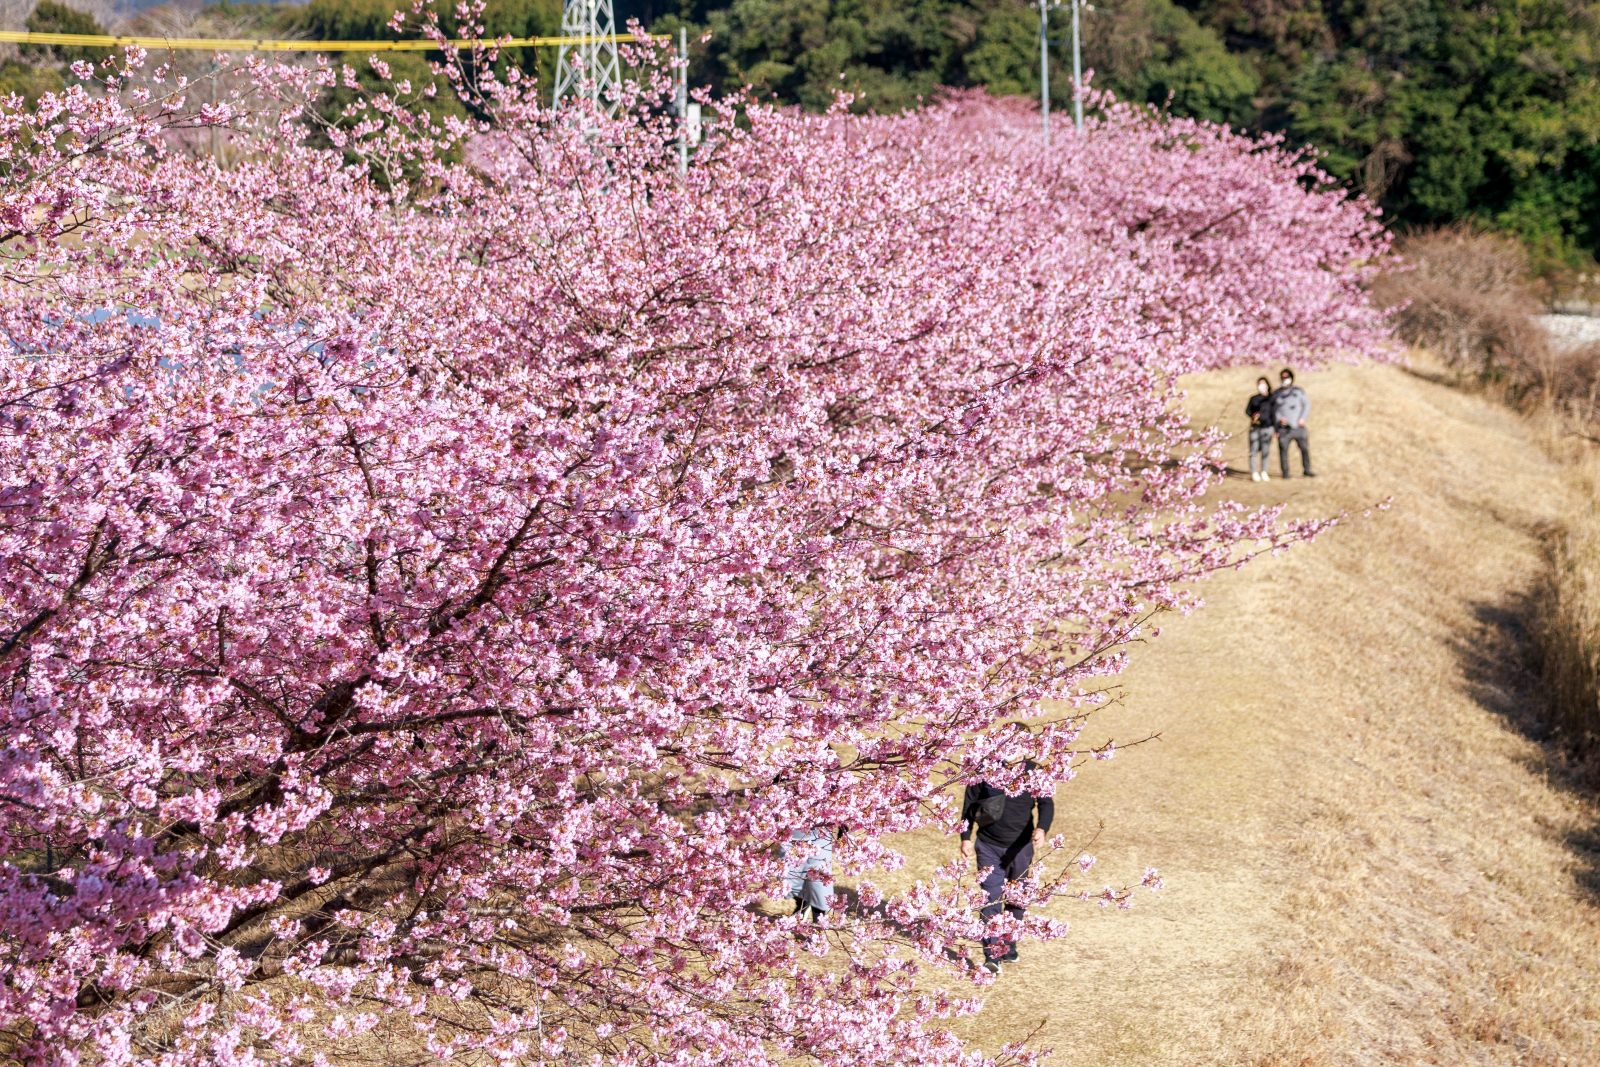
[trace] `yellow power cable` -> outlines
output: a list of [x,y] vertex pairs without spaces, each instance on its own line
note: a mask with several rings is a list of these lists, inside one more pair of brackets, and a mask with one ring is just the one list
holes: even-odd
[[[619,34],[602,37],[549,37],[515,38],[502,41],[488,38],[482,40],[452,39],[442,43],[434,40],[350,40],[306,41],[271,39],[223,38],[185,38],[81,34],[25,31],[0,31],[0,42],[22,44],[106,47],[138,46],[146,49],[277,52],[326,52],[435,51],[447,45],[468,49],[476,45],[503,48],[575,45],[599,41],[623,43],[637,40],[633,35]],[[654,36],[654,40],[668,40],[666,36]]]

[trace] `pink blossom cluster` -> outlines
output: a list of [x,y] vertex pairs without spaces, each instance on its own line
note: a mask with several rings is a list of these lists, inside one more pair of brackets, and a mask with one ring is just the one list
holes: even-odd
[[[616,120],[550,115],[533,88],[475,74],[475,120],[441,131],[391,99],[318,148],[297,118],[305,98],[341,75],[250,66],[220,104],[133,55],[95,85],[0,109],[0,330],[0,801],[0,1056],[33,1066],[339,1063],[371,1046],[486,1064],[989,1064],[945,1027],[988,979],[952,962],[980,930],[971,872],[951,864],[872,882],[909,863],[895,834],[958,827],[951,788],[982,774],[1013,787],[1054,788],[1088,756],[1071,715],[1030,736],[995,728],[1116,672],[1153,612],[1191,606],[1190,580],[1313,531],[1205,497],[1221,476],[1215,438],[1180,415],[1176,376],[1199,367],[1379,352],[1385,329],[1360,287],[1386,246],[1372,213],[1280,146],[1106,102],[1084,131],[1043,148],[1023,107],[966,95],[900,118],[815,117],[725,100],[685,175],[647,78]],[[790,828],[845,825],[838,874],[861,894],[814,933],[765,912]],[[234,147],[228,168],[174,149],[174,129],[222,126]],[[1066,872],[1017,890],[1037,903],[1080,895]],[[1063,931],[1048,915],[1023,926],[1034,937]]]

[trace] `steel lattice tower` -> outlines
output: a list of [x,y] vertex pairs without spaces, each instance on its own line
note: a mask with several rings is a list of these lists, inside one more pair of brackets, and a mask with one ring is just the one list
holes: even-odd
[[557,105],[564,97],[580,95],[590,100],[599,109],[612,114],[616,105],[608,99],[609,90],[620,87],[621,73],[617,44],[612,38],[617,34],[612,0],[564,0],[562,34],[563,38],[582,38],[581,42],[574,44],[563,43],[560,47],[553,100]]

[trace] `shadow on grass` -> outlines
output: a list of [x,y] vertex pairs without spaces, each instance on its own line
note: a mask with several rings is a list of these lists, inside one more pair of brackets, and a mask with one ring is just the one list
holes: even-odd
[[1401,362],[1399,369],[1406,374],[1416,379],[1434,384],[1460,388],[1465,380],[1464,376],[1456,372],[1417,366]]
[[[819,931],[841,943],[849,932],[839,924],[859,920],[883,923],[908,944],[915,945],[922,941],[922,931],[915,926],[908,926],[896,920],[881,901],[870,906],[863,902],[856,888],[835,882],[831,909],[827,918],[820,925],[804,920],[797,922],[795,930],[798,939]],[[744,910],[780,921],[794,913],[792,897],[747,903]],[[982,959],[981,949],[977,959],[958,946],[946,946],[937,954],[958,971],[970,974],[976,971]]]
[[[1584,759],[1554,725],[1538,671],[1538,653],[1529,622],[1534,612],[1533,594],[1527,592],[1503,603],[1474,602],[1472,608],[1477,625],[1473,632],[1457,636],[1453,643],[1468,689],[1475,700],[1539,746],[1540,755],[1530,762],[1530,769],[1561,789],[1578,796],[1592,807],[1600,787],[1600,761],[1592,754]],[[1600,905],[1600,819],[1565,835],[1562,842],[1575,856],[1574,881],[1593,904]]]

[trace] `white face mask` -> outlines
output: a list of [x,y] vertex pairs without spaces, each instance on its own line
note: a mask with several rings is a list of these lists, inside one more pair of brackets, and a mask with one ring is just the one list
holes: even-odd
[[1258,393],[1265,395],[1270,392],[1270,386],[1265,383],[1260,383],[1258,386]]
[[1280,388],[1286,389],[1292,387],[1293,383],[1292,380],[1286,379],[1280,381]]

